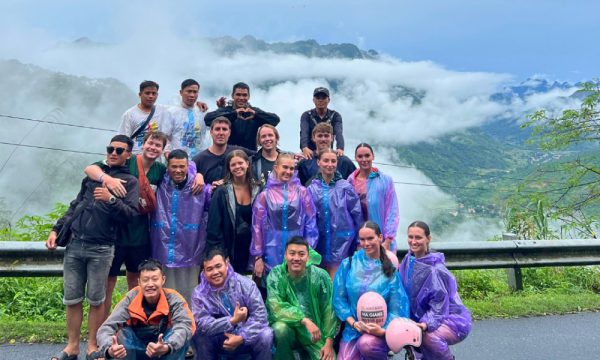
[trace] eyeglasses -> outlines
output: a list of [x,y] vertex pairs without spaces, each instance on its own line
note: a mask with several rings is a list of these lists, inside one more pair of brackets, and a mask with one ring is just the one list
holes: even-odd
[[126,148],[110,146],[107,146],[106,148],[107,154],[111,154],[115,151],[117,155],[122,155],[125,151],[129,151]]

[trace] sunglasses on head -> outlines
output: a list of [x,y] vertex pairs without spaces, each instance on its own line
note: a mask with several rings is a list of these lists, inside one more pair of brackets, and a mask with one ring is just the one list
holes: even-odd
[[110,146],[107,146],[106,148],[107,154],[111,154],[115,151],[117,155],[121,155],[127,150],[126,148]]

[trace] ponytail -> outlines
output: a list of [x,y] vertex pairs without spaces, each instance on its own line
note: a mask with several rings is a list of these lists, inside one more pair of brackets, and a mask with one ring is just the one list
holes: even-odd
[[389,278],[393,276],[396,270],[391,261],[387,255],[386,250],[381,244],[380,246],[380,260],[382,263],[382,269],[385,276]]
[[[390,278],[395,274],[396,269],[389,258],[386,253],[386,249],[380,244],[380,260],[382,264],[382,269],[386,277]],[[377,236],[381,236],[382,233],[378,224],[370,220],[366,220],[358,229],[368,228],[374,231]]]

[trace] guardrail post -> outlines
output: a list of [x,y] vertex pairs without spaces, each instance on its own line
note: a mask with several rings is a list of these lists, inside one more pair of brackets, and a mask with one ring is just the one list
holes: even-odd
[[[514,267],[506,269],[509,287],[514,291],[515,290],[519,291],[523,290],[523,286],[522,273],[520,266],[514,266]],[[517,238],[515,234],[511,233],[503,233],[503,240],[516,240]]]

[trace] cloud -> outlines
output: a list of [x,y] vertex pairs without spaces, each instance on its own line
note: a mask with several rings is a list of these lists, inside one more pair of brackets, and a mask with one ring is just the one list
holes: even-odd
[[[232,56],[223,56],[201,39],[202,22],[190,22],[190,33],[182,32],[181,22],[190,21],[184,10],[151,2],[147,7],[139,8],[133,5],[122,5],[114,16],[102,23],[115,39],[101,43],[75,43],[42,27],[30,28],[16,18],[2,17],[0,51],[3,58],[13,58],[59,72],[91,78],[114,78],[124,83],[136,94],[139,82],[146,79],[156,80],[161,85],[159,103],[176,103],[180,81],[189,77],[196,78],[202,85],[201,98],[214,108],[214,99],[229,94],[233,83],[243,80],[251,85],[251,104],[281,115],[282,148],[297,150],[299,141],[299,119],[302,112],[312,107],[312,89],[325,85],[332,89],[331,107],[340,112],[344,119],[346,151],[351,157],[354,146],[363,141],[376,144],[376,158],[382,162],[399,163],[392,147],[434,139],[443,135],[479,125],[503,115],[518,113],[553,103],[566,95],[567,91],[552,92],[544,95],[532,95],[508,105],[490,101],[490,96],[514,79],[510,74],[454,71],[430,61],[405,61],[385,55],[378,60],[326,59],[268,53],[240,54]],[[431,219],[440,208],[447,209],[456,206],[451,195],[436,188],[397,184],[401,215],[400,230],[414,219]],[[417,170],[382,166],[383,170],[399,182],[432,183],[429,179]],[[99,103],[94,115],[78,113],[73,100],[67,109],[74,119],[78,117],[89,123],[107,123],[102,116],[103,104]],[[82,149],[101,150],[106,140],[101,137],[91,139],[69,133],[69,139]],[[42,107],[16,106],[10,110],[24,116],[51,111]],[[33,190],[22,183],[17,190],[0,196],[20,196]],[[64,192],[61,199],[50,193],[40,195],[50,197],[46,204],[56,200],[65,201]],[[17,170],[13,161],[12,170],[1,175],[6,179],[15,175]],[[7,134],[17,138],[22,134],[14,126]],[[43,142],[43,136],[33,134],[30,142]],[[117,117],[112,117],[108,126],[116,128]],[[33,174],[31,183],[36,184],[40,178]]]

